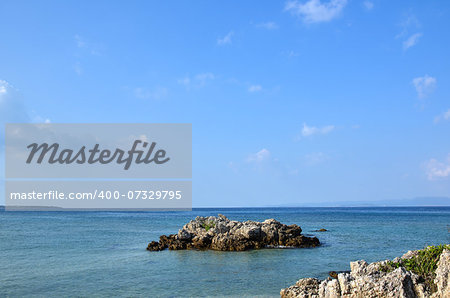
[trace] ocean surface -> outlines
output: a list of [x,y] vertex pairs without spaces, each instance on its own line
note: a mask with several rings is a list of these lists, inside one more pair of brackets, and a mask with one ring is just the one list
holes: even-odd
[[[329,271],[349,270],[349,261],[364,259],[369,262],[397,257],[409,250],[442,243],[450,243],[450,207],[445,207],[405,208],[305,208],[197,209],[188,212],[0,212],[0,297],[31,296],[49,297],[74,296],[181,297],[192,296],[248,296],[277,297],[281,288],[294,284],[299,278],[310,277],[326,278]],[[304,234],[316,235],[323,244],[321,247],[308,249],[266,249],[241,252],[191,251],[175,251],[149,252],[145,250],[149,241],[157,240],[161,234],[175,233],[186,223],[197,216],[209,216],[222,213],[231,219],[240,221],[251,220],[262,221],[269,218],[274,218],[286,224],[297,224],[302,227]],[[312,231],[325,227],[329,232],[317,233]]]

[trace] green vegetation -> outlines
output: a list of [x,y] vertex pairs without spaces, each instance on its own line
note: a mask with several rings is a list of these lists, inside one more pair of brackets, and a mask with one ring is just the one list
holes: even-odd
[[215,223],[213,222],[206,222],[202,224],[202,226],[206,231],[210,231],[208,230],[215,227]]
[[423,278],[426,284],[431,290],[432,292],[437,288],[434,284],[433,280],[435,276],[435,271],[441,254],[444,249],[450,249],[450,245],[441,245],[435,246],[430,246],[422,250],[419,250],[417,255],[409,259],[400,260],[399,262],[388,261],[386,265],[380,266],[379,270],[385,272],[390,272],[396,269],[396,268],[403,267],[407,270],[412,272],[418,275]]

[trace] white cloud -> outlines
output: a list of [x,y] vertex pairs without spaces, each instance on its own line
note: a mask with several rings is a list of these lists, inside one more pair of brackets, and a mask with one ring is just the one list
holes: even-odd
[[279,26],[274,22],[264,22],[266,23],[261,23],[256,25],[257,28],[263,28],[269,30],[274,30],[279,28]]
[[262,87],[259,85],[251,85],[248,89],[248,91],[254,93],[252,92],[257,92],[262,90]]
[[321,163],[324,162],[330,158],[325,154],[321,152],[313,152],[315,153],[306,154],[304,158],[307,165],[316,165]]
[[36,113],[36,111],[31,111],[30,115],[31,119],[31,122],[36,123],[51,123],[51,120],[48,118],[44,118]]
[[434,180],[447,177],[450,176],[450,153],[447,157],[447,160],[441,162],[435,159],[431,159],[425,163],[425,166],[426,174],[429,180]]
[[190,86],[191,80],[189,77],[183,77],[185,78],[178,79],[178,83],[185,86],[187,88],[191,87]]
[[233,30],[232,32],[231,30],[229,33],[222,38],[218,38],[217,41],[217,45],[221,46],[225,45],[230,44],[232,43],[232,39],[231,39],[234,34]]
[[299,55],[299,53],[295,51],[291,50],[287,51],[283,51],[281,54],[289,58],[291,58],[298,57]]
[[412,82],[417,92],[419,98],[424,98],[426,97],[433,92],[436,87],[437,82],[436,78],[431,77],[431,76],[426,75],[422,77],[413,78]]
[[450,109],[443,114],[443,118],[446,120],[449,120],[450,118]]
[[29,122],[29,117],[28,112],[25,107],[23,103],[22,99],[17,89],[14,88],[11,84],[4,80],[0,80],[0,118],[3,123],[10,122]]
[[373,2],[369,1],[364,1],[363,3],[364,7],[368,10],[372,10],[374,6]]
[[202,74],[198,74],[195,76],[195,80],[199,83],[200,86],[204,86],[207,82],[207,81],[214,80],[215,78],[214,74],[210,73],[200,73]]
[[104,48],[103,45],[95,43],[89,42],[84,38],[78,34],[77,33],[74,37],[74,41],[77,48],[76,53],[77,61],[74,63],[72,68],[77,75],[81,75],[83,74],[83,70],[82,63],[79,61],[83,62],[84,60],[83,58],[88,55],[99,56],[101,56],[101,54]]
[[134,93],[137,98],[144,99],[153,99],[157,100],[167,96],[168,94],[168,89],[163,87],[157,87],[150,89],[152,90],[142,87],[138,87],[134,89]]
[[290,12],[295,15],[299,17],[306,23],[314,23],[327,22],[332,20],[340,15],[343,9],[347,5],[347,0],[332,0],[322,3],[321,0],[310,0],[304,3],[297,1],[288,1],[285,5],[285,10]]
[[187,76],[178,80],[178,83],[186,87],[186,89],[190,89],[192,87],[199,88],[205,86],[208,82],[214,80],[216,76],[212,73],[208,72],[204,73],[201,73],[196,75],[191,78],[190,76]]
[[86,47],[87,43],[86,42],[82,37],[77,34],[74,37],[76,44],[78,48],[82,48]]
[[420,31],[421,24],[417,19],[414,14],[408,13],[403,19],[399,25],[402,31],[394,37],[397,39],[403,39],[402,46],[404,51],[412,47],[418,43],[421,36],[423,35]]
[[0,104],[4,102],[9,94],[13,89],[13,88],[8,82],[4,80],[0,80]]
[[264,148],[263,149],[254,154],[251,154],[246,160],[247,162],[251,162],[260,163],[269,159],[271,154],[270,155],[270,151]]
[[325,126],[321,127],[307,126],[306,124],[303,124],[303,127],[301,133],[302,136],[305,137],[311,136],[317,134],[327,134],[334,130],[335,127],[332,125]]
[[445,121],[450,120],[450,109],[448,110],[442,114],[435,117],[435,118],[434,122],[437,123],[441,121]]
[[395,37],[398,38],[405,37],[409,33],[411,28],[415,29],[416,31],[419,27],[420,29],[420,23],[414,14],[408,13],[403,19],[399,25],[401,28],[401,32]]
[[83,69],[80,64],[78,61],[77,64],[76,62],[73,68],[74,70],[77,74],[78,75],[82,75],[83,71]]
[[101,50],[102,46],[100,44],[96,44],[88,41],[80,35],[76,34],[74,37],[75,43],[80,52],[88,53],[92,55],[97,55],[95,56],[101,55]]
[[19,91],[6,81],[0,79],[0,118],[3,123],[12,122],[28,122],[36,120],[32,116],[36,114],[33,111],[31,114],[24,104],[22,97]]
[[407,39],[403,42],[403,49],[406,50],[415,45],[418,43],[419,39],[422,35],[422,33],[416,33],[412,35]]
[[8,83],[6,81],[0,80],[0,100],[2,99],[2,95],[6,94],[7,90],[6,88],[7,88]]

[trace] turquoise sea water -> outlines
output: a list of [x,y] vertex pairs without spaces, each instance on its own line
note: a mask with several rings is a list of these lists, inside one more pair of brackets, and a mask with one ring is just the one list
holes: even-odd
[[[422,248],[427,245],[450,243],[450,207],[424,207],[420,208],[275,208],[253,209],[198,209],[191,212],[0,212],[0,296],[128,296],[164,297],[193,296],[278,296],[280,289],[295,283],[299,278],[308,277],[325,278],[330,270],[349,270],[349,261],[363,259],[370,262],[399,256],[408,250]],[[299,224],[305,234],[315,234],[324,246],[310,249],[268,249],[243,252],[177,251],[149,252],[145,249],[149,241],[158,239],[161,234],[176,233],[180,227],[196,216],[216,215],[221,213],[234,220],[262,220],[273,218],[287,224]],[[320,228],[327,228],[329,232],[319,233],[312,232]]]

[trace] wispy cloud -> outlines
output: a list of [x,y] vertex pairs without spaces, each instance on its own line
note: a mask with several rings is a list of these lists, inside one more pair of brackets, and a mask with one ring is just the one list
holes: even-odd
[[0,119],[2,119],[2,123],[7,122],[17,122],[19,121],[28,122],[30,119],[28,112],[24,105],[20,95],[17,89],[13,87],[10,83],[5,80],[0,80]]
[[217,39],[217,45],[222,46],[233,43],[232,42],[232,36],[235,34],[233,33],[235,32],[231,31],[223,37]]
[[213,80],[215,79],[215,75],[214,74],[209,72],[204,72],[206,73],[200,73],[191,77],[192,76],[186,76],[180,79],[177,80],[178,84],[185,86],[188,90],[191,88],[197,88],[204,87],[208,82]]
[[413,46],[417,44],[420,38],[423,34],[421,33],[416,33],[412,35],[407,39],[403,42],[403,49],[406,50]]
[[409,34],[409,30],[414,29],[415,30],[421,27],[420,23],[416,17],[413,13],[409,12],[403,18],[399,25],[401,29],[401,32],[395,37],[398,38],[403,37]]
[[264,148],[259,151],[253,154],[249,155],[247,159],[246,160],[247,162],[258,163],[260,163],[269,160],[271,155],[269,150],[268,150]]
[[265,148],[263,148],[255,153],[248,154],[246,158],[239,162],[229,161],[226,166],[236,174],[243,175],[254,175],[255,171],[260,175],[268,175],[268,177],[283,177],[294,176],[299,174],[298,164],[290,162],[284,162],[273,156],[272,152]]
[[299,55],[299,53],[293,50],[288,50],[290,51],[284,51],[280,53],[288,58],[292,58],[300,56]]
[[295,15],[299,17],[306,23],[314,23],[327,22],[332,20],[338,17],[341,13],[347,3],[347,0],[332,0],[323,2],[319,0],[310,0],[306,2],[294,1],[288,1],[285,5],[285,11],[288,11]]
[[374,8],[374,5],[372,1],[364,1],[363,4],[366,10],[370,11],[371,10]]
[[434,120],[435,124],[436,123],[443,121],[447,121],[450,120],[450,109],[448,109],[448,110],[440,115],[436,116]]
[[30,111],[25,105],[22,99],[20,92],[15,87],[5,80],[0,80],[0,119],[4,122],[49,122],[50,120],[46,118],[40,116],[34,111]]
[[450,153],[445,161],[441,162],[433,158],[426,162],[425,163],[425,169],[427,177],[430,180],[435,180],[445,178],[450,176]]
[[322,135],[327,134],[331,132],[335,129],[335,126],[333,125],[329,125],[321,127],[309,126],[305,124],[303,124],[303,129],[302,127],[301,135],[304,137],[308,137],[313,135],[322,134]]
[[188,89],[189,89],[191,82],[191,81],[190,77],[187,76],[183,78],[177,80],[178,84],[183,85]]
[[82,48],[86,47],[87,43],[85,41],[80,35],[76,34],[74,37],[74,39],[78,48]]
[[167,88],[158,86],[152,89],[148,89],[144,87],[138,87],[134,89],[134,94],[137,98],[142,99],[151,99],[158,100],[163,98],[167,96],[168,94],[168,90]]
[[7,100],[7,96],[14,92],[15,88],[5,80],[1,80],[0,78],[0,103],[2,103]]
[[73,68],[77,75],[82,75],[83,71],[83,69],[80,63],[78,62],[76,62],[73,67]]
[[213,73],[200,73],[202,74],[198,74],[195,76],[195,80],[199,83],[200,86],[204,86],[208,81],[216,79]]
[[419,98],[424,98],[431,94],[434,90],[436,87],[437,82],[436,78],[432,77],[428,75],[426,75],[422,77],[413,78],[412,82],[416,90],[417,94]]
[[278,24],[277,24],[274,22],[263,22],[265,23],[260,23],[255,25],[255,27],[259,28],[263,28],[269,30],[274,30],[279,28]]
[[400,33],[396,35],[395,39],[403,39],[402,46],[404,51],[412,47],[418,43],[420,38],[424,35],[420,31],[421,24],[413,13],[408,13],[403,19],[399,25],[401,29]]
[[101,56],[101,54],[103,47],[102,45],[90,42],[85,39],[85,38],[78,34],[77,33],[74,37],[74,39],[75,45],[77,49],[76,52],[77,61],[74,63],[72,68],[77,75],[82,75],[83,73],[83,69],[82,64],[79,62],[82,61],[85,56]]
[[49,118],[45,118],[38,114],[37,113],[36,111],[31,111],[30,115],[31,119],[31,122],[36,123],[51,123],[51,120]]
[[325,154],[322,152],[314,152],[304,156],[304,161],[305,159],[306,164],[311,166],[319,164],[324,162],[329,159],[329,156]]
[[250,87],[249,85],[248,91],[252,93],[255,92],[261,91],[262,90],[262,86],[258,85],[251,85]]
[[81,49],[92,55],[101,55],[101,47],[100,45],[95,43],[89,42],[83,37],[78,34],[77,33],[74,37],[75,45],[76,43],[77,48]]
[[5,96],[7,92],[7,88],[9,88],[9,83],[3,80],[0,80],[0,103],[2,102],[4,94]]

